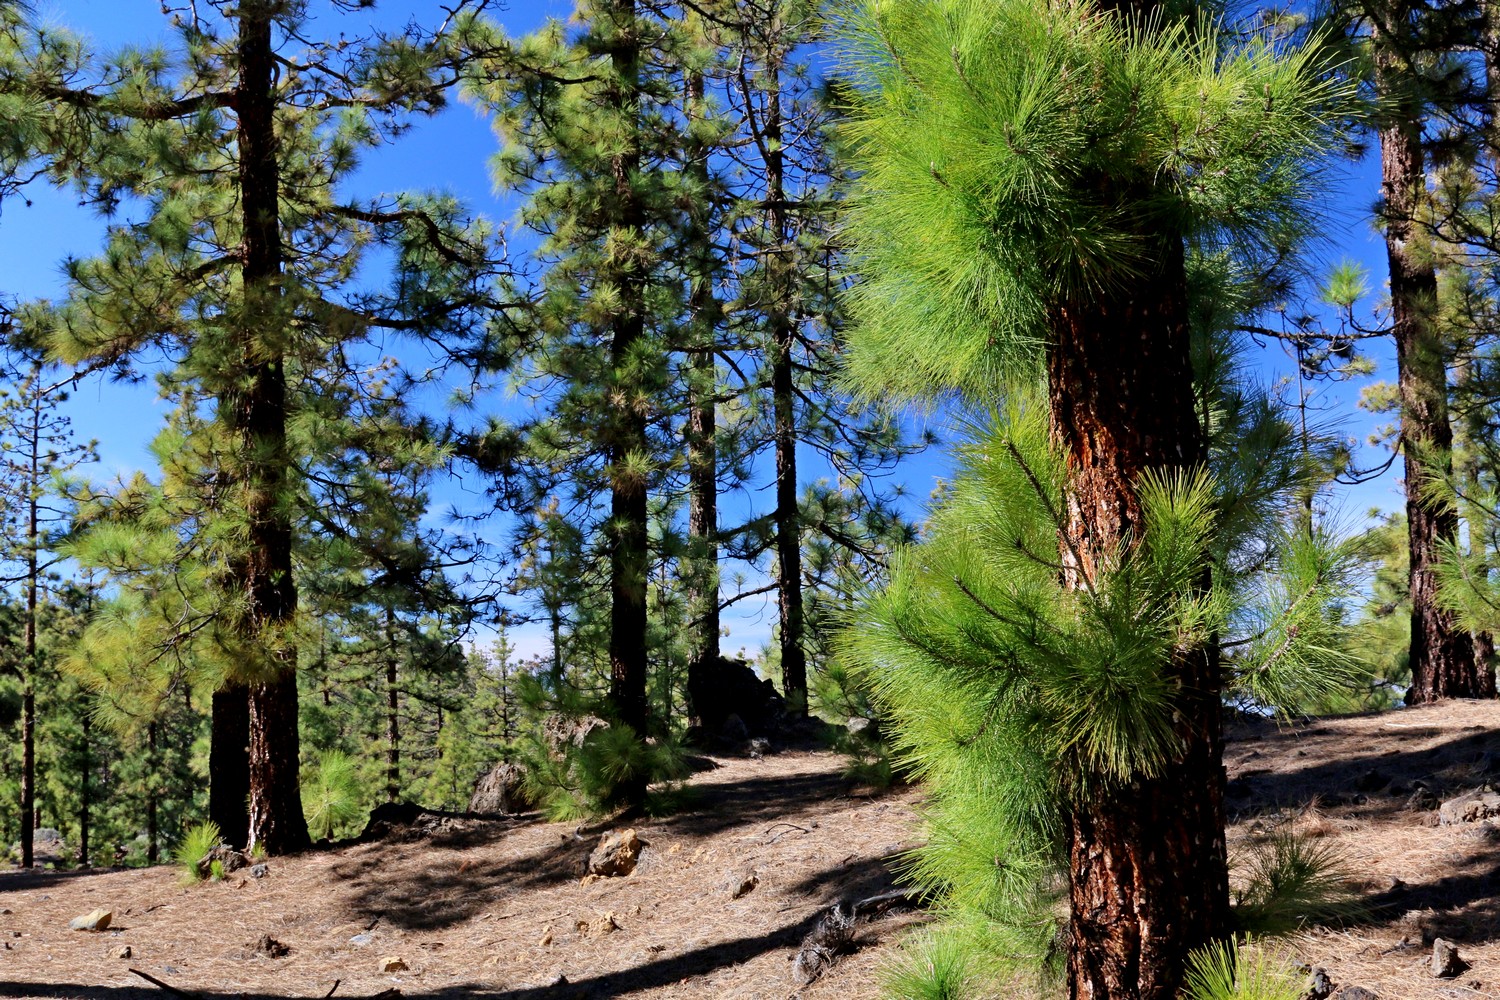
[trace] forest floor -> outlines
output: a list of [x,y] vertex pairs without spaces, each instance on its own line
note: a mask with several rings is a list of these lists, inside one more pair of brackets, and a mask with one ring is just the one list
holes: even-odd
[[[890,863],[919,838],[919,790],[851,788],[834,753],[795,749],[755,759],[726,757],[692,778],[694,806],[672,817],[632,822],[647,843],[635,873],[619,878],[581,879],[587,857],[604,830],[523,817],[505,821],[436,819],[385,838],[271,861],[268,876],[182,886],[176,868],[73,872],[0,872],[0,996],[126,1000],[172,997],[325,997],[372,997],[393,988],[406,997],[550,1000],[590,997],[834,1000],[878,997],[881,966],[922,914],[904,906],[877,907],[856,927],[855,950],[809,987],[793,980],[793,959],[802,940],[832,902],[877,896],[893,886]],[[1230,853],[1242,856],[1266,835],[1290,828],[1345,856],[1369,908],[1340,928],[1310,930],[1272,946],[1292,960],[1325,968],[1336,984],[1362,986],[1383,1000],[1500,997],[1500,831],[1484,822],[1439,827],[1433,810],[1408,808],[1420,781],[1443,799],[1500,778],[1500,703],[1459,703],[1282,726],[1258,721],[1232,727],[1226,755],[1230,776]],[[1455,979],[1435,980],[1424,964],[1434,935],[1455,941],[1472,968]],[[69,920],[98,908],[111,909],[114,921],[102,934],[69,930]],[[266,937],[290,950],[279,958],[266,953]],[[388,959],[401,959],[405,971],[382,972]],[[131,973],[134,968],[162,982],[158,987]]]

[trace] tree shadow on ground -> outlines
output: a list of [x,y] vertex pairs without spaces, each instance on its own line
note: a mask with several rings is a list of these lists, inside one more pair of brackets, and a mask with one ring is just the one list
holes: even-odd
[[387,869],[387,857],[377,852],[340,860],[329,870],[353,888],[347,905],[356,920],[380,920],[409,930],[437,930],[461,923],[513,895],[577,879],[582,875],[593,841],[568,838],[531,853],[500,863],[457,862],[446,868],[431,867],[394,877]]
[[[603,973],[575,981],[499,987],[481,983],[455,984],[426,992],[403,983],[401,997],[458,1000],[477,997],[486,1000],[578,1000],[619,996],[685,982],[750,960],[770,951],[794,949],[815,925],[822,913],[814,912],[767,934],[747,936],[664,957],[619,972]],[[162,1000],[164,993],[147,987],[90,985],[82,983],[46,984],[0,979],[0,997],[30,997],[68,1000]],[[231,989],[204,988],[185,982],[173,985],[191,997],[254,1000],[286,1000],[284,994],[247,993]],[[363,994],[338,992],[337,996],[349,1000],[358,1000]]]
[[[1339,754],[1317,746],[1318,738],[1331,733],[1324,725],[1279,728],[1268,720],[1239,725],[1238,738],[1228,741],[1225,755],[1231,776],[1227,806],[1230,822],[1248,823],[1251,831],[1272,829],[1294,817],[1395,826],[1433,826],[1438,822],[1434,803],[1500,779],[1500,732],[1480,726],[1469,726],[1458,735],[1431,746],[1407,749],[1402,745],[1440,735],[1442,727],[1391,723],[1392,732],[1361,746],[1362,753]],[[1500,832],[1476,823],[1462,831],[1463,847],[1444,858],[1431,879],[1422,880],[1422,860],[1414,858],[1411,871],[1390,887],[1373,891],[1358,900],[1359,914],[1342,922],[1347,927],[1384,927],[1411,939],[1411,948],[1421,948],[1437,936],[1474,944],[1500,939]],[[1273,754],[1306,741],[1310,763],[1284,770],[1272,770]],[[1432,794],[1424,808],[1413,805],[1413,794],[1424,788]],[[1240,740],[1257,744],[1249,752]]]
[[[0,872],[0,893],[44,890],[64,883],[131,870],[143,871],[146,869],[128,869],[110,867],[67,870],[63,871],[36,868],[29,870],[17,868]],[[0,993],[0,997],[8,994]]]

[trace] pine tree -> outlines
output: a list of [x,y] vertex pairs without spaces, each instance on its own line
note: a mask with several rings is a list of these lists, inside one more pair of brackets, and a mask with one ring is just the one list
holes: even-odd
[[[986,402],[1044,380],[1046,425],[1034,412],[980,443],[971,465],[983,488],[952,503],[947,540],[931,572],[910,567],[893,584],[894,611],[872,611],[885,641],[865,658],[955,674],[950,687],[927,686],[915,711],[949,715],[943,744],[955,752],[993,726],[1007,731],[981,743],[989,765],[943,775],[978,794],[988,770],[1036,775],[999,788],[1005,848],[955,870],[955,894],[997,883],[1034,886],[1039,858],[1067,858],[1069,923],[1065,958],[1069,996],[1169,999],[1177,995],[1188,953],[1229,932],[1220,724],[1224,664],[1215,638],[1215,536],[1238,537],[1229,516],[1253,509],[1235,481],[1218,497],[1207,474],[1212,397],[1195,395],[1191,292],[1224,284],[1196,259],[1273,257],[1298,237],[1310,158],[1328,136],[1323,107],[1331,92],[1314,60],[1260,40],[1237,53],[1211,24],[1172,19],[1147,4],[1057,8],[1024,0],[935,0],[849,9],[846,64],[860,86],[848,131],[861,172],[852,231],[858,268],[850,369],[869,394],[929,397],[958,389]],[[985,650],[977,673],[965,642]]]
[[58,409],[68,396],[48,378],[58,373],[36,358],[17,355],[4,373],[11,387],[0,390],[0,496],[4,512],[0,559],[19,571],[0,577],[0,583],[19,585],[23,594],[22,647],[18,668],[22,685],[21,724],[20,828],[21,866],[29,869],[33,861],[33,834],[36,811],[36,707],[41,603],[53,569],[63,558],[54,553],[56,538],[66,530],[71,508],[53,489],[53,479],[66,475],[81,464],[94,460],[94,445],[73,439],[70,420]]
[[[218,567],[215,636],[246,689],[249,793],[248,841],[274,852],[294,851],[308,843],[298,788],[296,649],[297,596],[293,560],[296,430],[303,394],[316,395],[321,375],[341,375],[342,347],[377,329],[463,341],[476,309],[488,303],[496,265],[483,226],[467,224],[450,198],[405,196],[395,202],[350,200],[338,188],[366,150],[442,105],[460,58],[460,36],[472,25],[472,5],[460,5],[445,32],[314,43],[301,41],[301,4],[256,0],[188,12],[176,20],[181,47],[175,60],[131,49],[93,70],[94,86],[80,86],[89,73],[60,73],[40,54],[5,84],[10,92],[89,112],[96,127],[50,153],[85,178],[88,196],[107,209],[130,193],[150,207],[144,222],[114,227],[104,256],[71,265],[72,299],[46,323],[55,349],[71,360],[125,368],[149,343],[172,344],[181,361],[169,382],[175,392],[188,385],[213,411],[202,453],[214,502],[193,522]],[[395,276],[389,295],[355,292],[349,285],[360,257],[371,246],[392,250]],[[277,47],[295,43],[306,48],[291,62]],[[239,710],[231,682],[223,708]]]

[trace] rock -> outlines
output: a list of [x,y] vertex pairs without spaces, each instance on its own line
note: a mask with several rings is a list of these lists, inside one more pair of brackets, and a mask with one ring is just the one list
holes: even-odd
[[117,959],[131,959],[133,954],[131,946],[125,945],[113,949],[110,956]]
[[[748,736],[770,732],[781,722],[785,713],[785,702],[770,680],[761,677],[745,660],[721,657],[717,661],[689,667],[687,690],[692,715],[705,732],[726,742],[731,747],[742,743]],[[745,733],[737,734],[726,730],[731,716],[736,716]]]
[[373,940],[373,936],[368,933],[361,933],[353,936],[349,939],[349,943],[357,947],[363,947],[371,944]]
[[1500,815],[1500,793],[1487,789],[1477,791],[1458,796],[1442,803],[1439,809],[1439,823],[1444,826],[1475,822]]
[[1356,986],[1345,986],[1334,995],[1333,1000],[1380,1000],[1376,993],[1364,988]]
[[197,862],[196,867],[200,878],[208,879],[212,875],[214,862],[218,862],[223,876],[251,865],[249,860],[244,854],[221,842],[214,847]]
[[612,831],[604,835],[589,857],[587,873],[611,877],[629,875],[637,866],[641,850],[648,843],[641,839],[633,827],[622,831]]
[[1320,967],[1313,967],[1309,973],[1305,990],[1299,1000],[1326,1000],[1333,992],[1334,984],[1327,974],[1326,970]]
[[735,744],[743,743],[749,736],[749,729],[739,715],[735,713],[729,713],[718,728],[718,736],[724,741]]
[[388,956],[382,959],[380,966],[381,971],[385,973],[389,973],[409,971],[409,967],[402,958],[394,956]]
[[1405,810],[1417,812],[1426,812],[1437,810],[1441,804],[1437,794],[1419,782],[1405,805]]
[[281,958],[290,954],[291,950],[288,946],[267,934],[260,937],[257,942],[249,946],[252,951],[273,958]]
[[616,916],[613,912],[600,912],[588,919],[580,919],[575,922],[575,927],[580,935],[589,936],[606,934],[621,929]]
[[1356,781],[1355,786],[1356,790],[1367,793],[1375,792],[1387,786],[1391,780],[1390,776],[1374,768],[1365,771]]
[[62,836],[58,830],[50,828],[37,828],[33,834],[33,845],[58,845],[62,843]]
[[515,813],[533,808],[536,804],[524,791],[525,770],[520,765],[509,762],[500,762],[480,779],[471,797],[468,808],[471,813]]
[[1454,978],[1469,968],[1469,964],[1462,959],[1455,945],[1443,939],[1439,938],[1434,941],[1430,964],[1431,974],[1436,978]]
[[265,863],[258,863],[251,866],[248,871],[249,876],[256,879],[266,878],[270,872],[268,865]]
[[93,932],[99,932],[108,928],[113,918],[112,911],[100,908],[95,910],[88,914],[73,918],[69,925],[71,929]]
[[731,898],[737,900],[747,895],[754,890],[759,883],[759,878],[757,874],[752,873],[743,878],[732,892]]

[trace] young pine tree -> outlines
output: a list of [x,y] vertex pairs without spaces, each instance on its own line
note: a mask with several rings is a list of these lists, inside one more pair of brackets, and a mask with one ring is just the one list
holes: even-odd
[[872,396],[932,397],[956,390],[989,402],[1044,381],[1047,401],[981,442],[972,472],[983,487],[945,506],[947,524],[936,565],[919,555],[855,629],[869,632],[863,655],[908,695],[925,685],[916,709],[943,734],[920,761],[935,771],[944,748],[961,760],[971,744],[986,760],[937,777],[981,807],[969,824],[995,823],[1002,847],[983,855],[956,844],[949,890],[964,899],[1035,890],[1043,861],[1065,861],[1069,918],[1065,962],[1069,996],[1169,1000],[1178,994],[1188,953],[1230,932],[1220,727],[1224,664],[1214,633],[1226,617],[1217,573],[1256,492],[1209,474],[1212,398],[1194,395],[1193,294],[1219,294],[1199,260],[1276,255],[1300,235],[1310,162],[1328,136],[1329,85],[1312,57],[1253,37],[1240,51],[1211,23],[1173,18],[1151,5],[1057,6],[1026,0],[930,0],[845,8],[846,65],[857,87],[847,131],[861,172],[850,236],[858,272],[849,374]]

